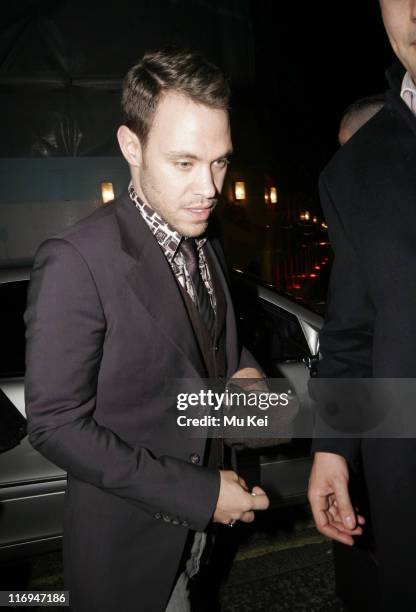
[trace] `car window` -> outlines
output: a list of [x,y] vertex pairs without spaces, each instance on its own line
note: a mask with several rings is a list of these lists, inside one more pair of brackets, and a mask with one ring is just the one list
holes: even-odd
[[268,376],[279,376],[276,363],[284,361],[300,360],[310,354],[306,340],[296,316],[286,311],[282,308],[261,298],[254,291],[248,292],[246,282],[244,286],[234,287],[234,301],[238,322],[241,341],[253,354]]
[[28,284],[27,280],[11,282],[0,284],[0,336],[1,340],[0,363],[0,376],[4,377],[23,376],[25,371],[25,327],[23,317],[26,306]]

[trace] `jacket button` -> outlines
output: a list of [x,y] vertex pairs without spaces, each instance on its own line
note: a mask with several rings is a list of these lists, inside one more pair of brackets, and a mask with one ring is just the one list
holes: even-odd
[[161,519],[162,517],[162,516],[159,512],[157,513],[153,516],[157,519]]
[[197,453],[193,453],[189,455],[189,459],[192,464],[199,464],[200,462],[200,455],[197,454]]
[[171,520],[170,516],[166,515],[162,515],[163,520],[166,522],[170,522]]
[[182,521],[181,525],[184,527],[189,527],[189,523],[186,521]]

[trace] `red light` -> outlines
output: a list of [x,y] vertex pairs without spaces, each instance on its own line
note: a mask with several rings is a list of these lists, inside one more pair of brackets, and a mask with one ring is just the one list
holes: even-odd
[[315,271],[316,270],[320,270],[321,269],[319,265],[315,265],[317,266],[314,266]]
[[309,277],[312,278],[316,278],[317,276],[317,274],[313,273],[309,274]]
[[297,290],[301,289],[301,285],[297,284],[294,284],[292,287],[292,289],[296,289]]

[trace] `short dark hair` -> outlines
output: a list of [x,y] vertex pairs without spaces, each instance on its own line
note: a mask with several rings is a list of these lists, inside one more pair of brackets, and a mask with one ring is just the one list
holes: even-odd
[[343,117],[349,116],[366,110],[376,108],[374,109],[380,110],[384,105],[386,100],[384,94],[380,93],[381,94],[376,94],[367,96],[359,99],[350,104],[345,110],[343,114]]
[[342,115],[341,121],[350,121],[356,118],[361,118],[361,116],[365,116],[369,118],[377,113],[384,105],[386,100],[384,94],[374,94],[376,95],[371,95],[358,99],[347,107]]
[[157,107],[163,95],[167,92],[173,92],[181,94],[190,98],[194,101],[209,107],[220,109],[229,110],[230,89],[228,81],[222,71],[215,65],[205,59],[197,52],[186,49],[165,48],[156,51],[146,52],[142,59],[128,71],[122,85],[122,109],[124,122],[140,139],[145,146]]

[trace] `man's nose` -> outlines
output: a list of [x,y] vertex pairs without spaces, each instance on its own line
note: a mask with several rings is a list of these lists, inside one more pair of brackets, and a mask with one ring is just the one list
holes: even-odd
[[416,22],[416,0],[410,0],[410,17],[411,21]]
[[216,188],[212,173],[211,168],[202,168],[198,174],[194,187],[196,195],[200,195],[207,199],[214,198],[216,194]]

